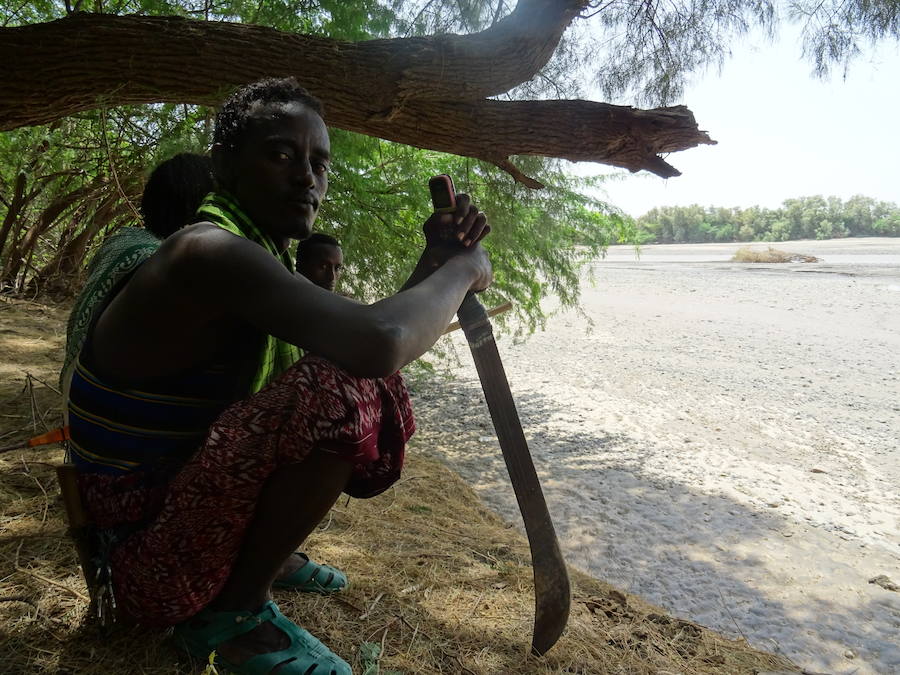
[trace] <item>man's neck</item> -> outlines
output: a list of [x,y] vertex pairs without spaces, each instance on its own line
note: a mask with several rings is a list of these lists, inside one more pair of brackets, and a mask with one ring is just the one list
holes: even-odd
[[272,240],[279,254],[285,252],[289,247],[291,242],[290,238],[284,237],[274,236],[270,233],[269,236]]
[[252,218],[232,192],[226,189],[220,188],[219,192],[239,208],[241,212],[260,232],[265,234],[274,244],[276,251],[279,255],[287,250],[291,242],[290,238],[271,233],[267,229]]

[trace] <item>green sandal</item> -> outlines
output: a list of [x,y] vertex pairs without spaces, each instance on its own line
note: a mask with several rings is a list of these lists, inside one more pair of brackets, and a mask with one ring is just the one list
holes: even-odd
[[[207,609],[175,627],[175,636],[190,655],[204,663],[221,644],[253,630],[263,623],[270,622],[289,637],[291,643],[285,649],[252,657],[240,665],[231,664],[216,652],[215,664],[236,675],[268,675],[278,666],[277,675],[353,675],[350,666],[307,631],[301,628],[285,617],[271,600],[259,612],[241,611],[231,612],[227,611],[217,612]],[[198,622],[204,622],[202,627],[193,627]]]
[[305,562],[296,570],[286,577],[278,579],[272,583],[273,588],[296,590],[302,592],[329,594],[337,592],[346,587],[348,583],[346,576],[339,570],[331,566],[316,563],[303,553],[297,551],[294,555],[300,556]]

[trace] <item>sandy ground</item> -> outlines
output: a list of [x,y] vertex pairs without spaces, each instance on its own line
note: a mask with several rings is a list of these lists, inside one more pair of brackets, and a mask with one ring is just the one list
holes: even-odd
[[[725,263],[738,245],[645,246],[638,262],[630,249],[617,247],[586,271],[583,287],[583,316],[571,311],[557,314],[547,330],[518,345],[501,338],[500,349],[566,557],[573,564],[687,618],[787,656],[806,668],[833,673],[900,673],[900,593],[868,582],[879,574],[900,581],[900,239],[779,243],[778,249],[824,257],[824,263],[758,265]],[[421,443],[461,473],[490,505],[514,522],[521,521],[486,411],[481,404],[477,378],[464,350],[454,383],[417,385],[415,393]]]

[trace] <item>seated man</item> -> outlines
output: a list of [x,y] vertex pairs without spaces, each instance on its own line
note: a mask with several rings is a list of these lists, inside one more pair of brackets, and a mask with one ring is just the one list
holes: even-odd
[[[326,291],[295,275],[288,243],[309,236],[328,183],[330,145],[319,102],[291,80],[265,80],[238,90],[225,102],[216,119],[212,162],[220,189],[206,197],[197,214],[204,220],[172,234],[115,294],[93,324],[77,361],[70,398],[71,450],[86,508],[108,544],[108,566],[120,613],[143,624],[174,625],[182,645],[202,661],[215,649],[218,662],[232,672],[319,675],[351,672],[345,662],[281,614],[270,598],[272,582],[289,577],[305,562],[293,554],[342,492],[365,498],[383,491],[398,478],[405,444],[414,428],[408,397],[398,370],[432,347],[469,291],[480,291],[491,283],[491,266],[479,242],[490,228],[466,195],[459,195],[455,213],[433,215],[424,223],[426,245],[414,272],[399,293],[368,306]],[[314,354],[297,360],[299,348]]]
[[309,237],[301,241],[297,246],[296,265],[297,272],[325,290],[334,291],[336,284],[343,270],[343,254],[340,244],[334,237],[321,233],[314,233]]

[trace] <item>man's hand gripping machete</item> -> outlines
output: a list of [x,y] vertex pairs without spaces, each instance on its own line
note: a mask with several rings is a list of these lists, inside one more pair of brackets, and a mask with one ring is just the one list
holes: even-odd
[[[485,309],[473,294],[469,293],[458,311],[458,318],[468,342],[524,523],[531,551],[535,591],[535,615],[532,651],[539,655],[546,653],[557,641],[567,623],[571,599],[570,582],[554,529],[494,338],[491,324]],[[455,203],[455,194],[448,176],[439,176],[429,182],[435,211],[448,211]]]

